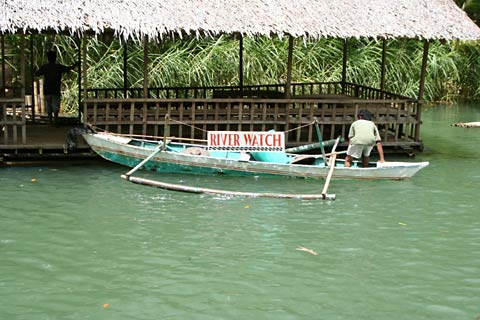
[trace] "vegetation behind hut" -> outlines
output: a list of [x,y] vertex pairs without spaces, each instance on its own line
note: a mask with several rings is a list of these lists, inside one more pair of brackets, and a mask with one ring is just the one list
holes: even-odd
[[[238,85],[239,79],[238,42],[228,35],[214,38],[175,40],[149,44],[149,83],[151,87]],[[454,41],[444,44],[435,40],[430,47],[425,93],[425,100],[447,102],[480,99],[480,78],[476,75],[480,74],[480,44],[476,42],[466,42]],[[296,38],[294,50],[292,82],[341,81],[343,42],[337,39],[325,39],[318,41],[306,41]],[[260,37],[255,38],[248,37],[244,39],[244,85],[286,83],[286,66],[288,51],[288,39]],[[418,96],[419,73],[423,52],[423,42],[416,40],[387,40],[387,61],[386,90],[411,97]],[[88,87],[103,88],[123,88],[123,45],[116,40],[105,43],[96,38],[89,40],[88,55]],[[379,88],[381,73],[382,41],[362,39],[350,39],[349,44],[347,75],[347,81]],[[34,43],[34,70],[46,60],[46,51],[54,46],[59,53],[58,61],[68,65],[75,61],[78,51],[78,44],[73,38],[64,36],[44,37],[36,36]],[[139,43],[128,42],[128,87],[139,88],[143,86],[143,48]],[[65,78],[64,97],[64,111],[73,113],[78,107],[78,90],[77,77],[75,73]],[[13,50],[12,57],[18,47],[18,36],[9,36]],[[15,63],[11,63],[13,69],[17,68]]]

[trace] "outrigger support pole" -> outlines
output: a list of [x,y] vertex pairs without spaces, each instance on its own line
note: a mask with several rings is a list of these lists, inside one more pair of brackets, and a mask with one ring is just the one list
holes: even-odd
[[164,137],[162,147],[162,151],[165,151],[166,149],[167,141],[167,137],[171,136],[170,135],[170,129],[168,121],[170,120],[170,118],[169,114],[166,114],[165,116],[164,133]]
[[337,152],[335,151],[341,137],[339,136],[336,140],[331,152],[332,155],[329,160],[329,164],[330,168],[326,179],[322,193],[322,194],[325,198],[324,199],[327,197],[327,193],[330,182],[333,175],[334,170],[336,163]]
[[162,150],[164,143],[162,143],[162,145],[157,146],[151,154],[126,174],[121,176],[121,177],[126,179],[129,180],[130,176],[139,169],[146,163],[152,159],[156,154]]
[[168,122],[169,118],[169,114],[165,115],[164,137],[163,143],[159,144],[150,155],[143,160],[132,169],[124,175],[121,175],[121,177],[127,180],[130,180],[130,176],[139,169],[146,163],[152,159],[158,152],[166,150],[167,138],[169,135],[169,127]]
[[323,159],[324,160],[324,164],[327,165],[327,161],[325,153],[325,149],[324,148],[322,136],[318,123],[318,119],[315,117],[314,116],[314,121],[315,127],[317,134]]

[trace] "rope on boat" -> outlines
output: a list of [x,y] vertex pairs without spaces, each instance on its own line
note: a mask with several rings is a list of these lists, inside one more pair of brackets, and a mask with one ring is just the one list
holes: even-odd
[[[126,134],[118,133],[107,131],[99,127],[87,123],[86,125],[95,132],[107,132],[112,135],[121,136],[132,138],[148,138],[156,140],[163,140],[164,137],[160,136],[145,135],[135,134]],[[166,121],[171,121],[177,123],[181,125],[187,126],[200,131],[204,132],[208,132],[208,131],[181,121],[173,119],[169,117]],[[207,142],[207,140],[203,139],[190,138],[168,137],[169,139],[182,141],[183,140],[188,141]],[[305,127],[313,125],[316,122],[314,121],[311,122],[282,132],[287,133],[293,131],[298,130]]]
[[199,194],[210,194],[230,196],[257,197],[280,198],[308,200],[335,200],[337,195],[324,193],[320,194],[292,194],[268,193],[240,192],[206,188],[186,186],[183,185],[167,183],[159,181],[123,175],[121,177],[133,183],[144,185],[151,186],[168,190]]

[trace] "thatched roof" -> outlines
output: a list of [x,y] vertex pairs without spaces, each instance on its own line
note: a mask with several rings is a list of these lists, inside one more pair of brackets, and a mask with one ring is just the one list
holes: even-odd
[[304,36],[314,38],[330,37],[341,38],[362,37],[385,38],[399,38],[480,40],[480,30],[452,0],[182,0],[10,0],[1,0],[0,33],[18,33],[20,30],[42,32],[53,30],[57,32],[82,33],[87,31],[99,34],[107,30],[113,30],[118,36],[139,38],[145,34],[154,39],[173,34],[203,34],[212,35],[237,32],[247,35],[282,35]]

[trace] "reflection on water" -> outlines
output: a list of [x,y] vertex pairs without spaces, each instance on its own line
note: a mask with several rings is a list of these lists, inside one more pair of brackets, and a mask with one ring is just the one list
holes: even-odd
[[[479,202],[477,193],[480,177],[476,161],[479,157],[480,130],[451,127],[450,123],[480,120],[480,106],[439,106],[425,110],[422,134],[427,150],[417,157],[417,161],[430,161],[431,165],[408,181],[332,181],[330,191],[338,196],[336,202],[240,198],[180,193],[131,184],[119,178],[126,168],[103,163],[69,166],[52,166],[0,169],[0,313],[2,319],[310,319],[473,319],[480,316],[480,224],[477,214]],[[258,192],[271,191],[303,193],[321,191],[323,183],[315,180],[177,176],[167,175],[161,179],[209,187]],[[319,256],[296,250],[299,245],[315,250]]]

